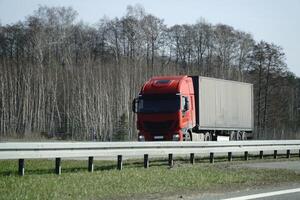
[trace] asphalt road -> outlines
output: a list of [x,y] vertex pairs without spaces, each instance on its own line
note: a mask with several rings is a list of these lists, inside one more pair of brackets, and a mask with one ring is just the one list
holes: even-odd
[[[256,190],[243,193],[241,193],[237,196],[233,195],[227,198],[225,198],[227,200],[231,199],[232,200],[243,200],[250,199],[271,200],[299,200],[300,198],[300,184],[294,184],[296,183],[278,187],[270,187],[262,189],[255,191]],[[257,168],[272,169],[284,169],[296,171],[300,173],[300,161],[286,161],[282,162],[273,162],[251,163],[247,163],[239,165],[241,167]],[[224,198],[220,197],[222,198],[217,198],[220,199],[224,199]]]
[[205,193],[196,195],[196,194],[189,196],[180,196],[167,198],[163,198],[163,200],[169,200],[173,199],[178,200],[249,200],[253,199],[262,200],[299,200],[300,198],[300,183],[292,183],[288,184],[279,186],[269,186],[262,188],[249,188],[241,190],[231,192],[209,193]]
[[265,188],[259,189],[250,189],[243,191],[239,191],[231,193],[222,194],[218,196],[210,197],[209,196],[205,197],[195,198],[195,200],[207,199],[208,200],[248,200],[252,199],[267,200],[299,200],[300,198],[300,184],[294,184],[296,183],[292,184],[273,187],[269,186]]
[[[222,194],[196,198],[194,199],[203,199],[214,200],[218,199],[229,200],[246,200],[250,199],[271,200],[300,200],[300,183],[292,183],[282,186],[269,186],[264,188],[256,189],[249,189],[242,191],[237,191],[235,192]],[[257,168],[272,169],[286,169],[296,171],[300,173],[300,161],[284,161],[280,162],[270,162],[248,163],[244,163],[236,166],[241,167]]]
[[223,193],[223,192],[211,194],[212,193],[206,193],[197,195],[179,196],[174,197],[174,196],[169,197],[161,198],[161,200],[212,200],[250,200],[254,199],[259,200],[299,200],[300,198],[300,184],[296,185],[297,184],[292,184],[290,185],[280,186],[272,187],[274,188],[269,187],[261,189],[248,189],[232,192]]
[[[196,194],[184,196],[173,197],[167,198],[163,200],[178,199],[185,200],[248,200],[252,199],[265,200],[300,200],[300,183],[287,183],[283,185],[277,185],[274,182],[275,186],[254,187],[255,186],[240,190],[234,191],[226,191],[226,189],[223,191],[212,193],[208,193]],[[242,163],[237,165],[233,165],[233,167],[243,167],[256,168],[279,169],[286,169],[295,171],[300,173],[300,161],[284,161],[280,162],[270,162],[248,163]],[[201,191],[198,192],[201,193]]]

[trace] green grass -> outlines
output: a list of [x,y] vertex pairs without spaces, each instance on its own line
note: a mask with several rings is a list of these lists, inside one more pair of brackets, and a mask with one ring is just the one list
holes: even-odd
[[126,198],[131,199],[132,196],[139,197],[143,197],[151,195],[185,194],[193,192],[213,191],[217,189],[228,188],[241,188],[289,181],[296,182],[300,182],[300,175],[292,171],[284,170],[260,170],[236,168],[232,168],[230,164],[226,162],[218,162],[214,164],[205,163],[192,165],[183,160],[176,160],[174,167],[170,169],[167,165],[167,161],[162,161],[158,160],[150,162],[150,169],[144,169],[141,161],[129,161],[124,164],[124,169],[121,171],[116,170],[115,162],[107,161],[95,161],[95,169],[94,173],[87,172],[87,161],[62,161],[62,175],[59,176],[54,173],[54,160],[25,160],[26,169],[24,178],[17,175],[17,160],[12,161],[0,161],[0,199],[105,199],[122,199]]

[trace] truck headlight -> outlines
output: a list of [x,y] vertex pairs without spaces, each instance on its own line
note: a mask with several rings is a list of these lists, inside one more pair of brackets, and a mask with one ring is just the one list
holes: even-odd
[[139,135],[138,138],[139,141],[145,141],[145,139],[143,135]]
[[178,135],[177,133],[173,135],[173,141],[179,141],[179,133]]

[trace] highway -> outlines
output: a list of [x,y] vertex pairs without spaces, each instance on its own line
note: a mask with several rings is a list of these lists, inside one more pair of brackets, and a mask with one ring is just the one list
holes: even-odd
[[256,189],[243,191],[233,192],[235,193],[224,194],[217,197],[215,197],[209,198],[211,197],[205,198],[202,197],[198,199],[200,199],[217,200],[215,199],[222,200],[249,200],[253,199],[266,200],[299,200],[300,198],[300,184],[289,184],[291,185],[279,186],[272,188],[269,186],[265,188],[261,189]]
[[256,188],[254,185],[253,187],[240,190],[232,191],[223,191],[212,193],[201,193],[197,194],[185,195],[181,195],[165,197],[161,198],[161,200],[250,200],[254,199],[259,200],[300,200],[300,183],[285,183],[287,184],[276,186],[266,186],[262,188]]
[[[200,191],[193,194],[187,195],[169,196],[171,197],[162,198],[162,200],[180,199],[185,200],[249,200],[253,199],[262,200],[300,200],[300,183],[293,183],[274,183],[273,185],[261,186],[257,186],[253,185],[246,188],[233,190],[231,189],[225,188],[222,190],[215,192],[206,192]],[[270,169],[284,169],[291,170],[296,172],[300,175],[300,161],[290,161],[272,162],[266,161],[268,162],[260,162],[235,164],[231,167],[242,167]]]

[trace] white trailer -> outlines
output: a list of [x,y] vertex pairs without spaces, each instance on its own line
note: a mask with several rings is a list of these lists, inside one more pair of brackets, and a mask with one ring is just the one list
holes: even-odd
[[[213,78],[197,76],[191,76],[193,80],[194,91],[195,95],[196,117],[196,126],[193,131],[204,134],[204,137],[209,137],[223,135],[229,136],[231,140],[242,140],[251,137],[254,125],[253,98],[253,85],[248,83]],[[205,138],[205,140],[211,140],[211,138]]]

